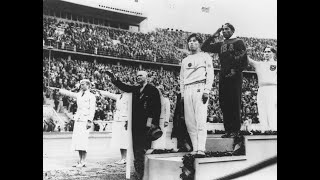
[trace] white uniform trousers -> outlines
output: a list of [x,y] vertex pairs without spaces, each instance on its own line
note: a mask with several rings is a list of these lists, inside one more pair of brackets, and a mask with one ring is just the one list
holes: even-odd
[[266,86],[263,86],[259,87],[257,97],[257,101],[259,117],[259,121],[262,127],[262,131],[273,130],[273,131],[277,131],[277,86],[275,85],[270,85]]
[[205,104],[203,103],[202,98],[203,93],[205,85],[204,83],[196,83],[198,84],[185,85],[184,94],[184,105],[185,121],[186,125],[193,147],[193,151],[202,150],[200,151],[205,151],[205,146],[207,135],[207,129],[206,125],[207,117],[207,109],[209,98]]

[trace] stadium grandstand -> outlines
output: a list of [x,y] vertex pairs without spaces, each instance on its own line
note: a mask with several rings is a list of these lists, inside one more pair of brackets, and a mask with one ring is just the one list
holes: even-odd
[[[116,3],[107,4],[110,1],[103,1],[88,5],[84,3],[74,3],[77,1],[49,0],[43,0],[43,85],[67,89],[76,92],[80,80],[86,78],[92,82],[94,89],[107,90],[115,93],[119,91],[105,75],[105,70],[111,68],[122,81],[132,84],[135,80],[135,75],[138,70],[144,70],[149,71],[151,83],[158,87],[162,86],[167,93],[171,104],[171,121],[175,107],[176,95],[179,91],[179,81],[180,61],[189,54],[186,48],[186,39],[192,32],[162,27],[147,32],[143,31],[143,22],[148,18],[138,5],[134,6],[137,0],[131,0],[133,8],[123,7]],[[252,67],[248,67],[244,72],[243,94],[242,101],[242,120],[251,119],[253,123],[259,123],[256,98],[258,86],[257,77]],[[210,95],[208,110],[208,122],[217,123],[223,123],[222,114],[218,100],[219,60],[217,55],[211,53],[215,70],[215,80]],[[251,58],[262,61],[263,55],[263,48],[269,45],[277,47],[277,39],[263,39],[248,37],[242,37],[248,49],[248,53]],[[76,111],[76,102],[71,98],[50,94],[44,87],[44,98],[52,99],[55,110],[59,113],[72,114]],[[97,96],[97,108],[94,120],[110,121],[115,108],[115,101]],[[210,34],[200,34],[205,40]]]

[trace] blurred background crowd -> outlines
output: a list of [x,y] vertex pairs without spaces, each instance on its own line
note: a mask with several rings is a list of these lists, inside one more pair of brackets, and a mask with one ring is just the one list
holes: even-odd
[[[149,74],[149,82],[160,88],[164,88],[165,96],[170,99],[171,115],[170,120],[171,122],[176,103],[176,96],[179,91],[179,70],[178,65],[183,58],[187,56],[186,39],[192,32],[177,31],[173,31],[166,29],[157,29],[154,31],[146,33],[136,32],[85,23],[81,23],[59,18],[44,16],[43,23],[43,46],[51,44],[54,48],[91,54],[95,54],[110,57],[116,57],[143,61],[137,63],[133,61],[126,63],[117,64],[106,61],[102,62],[90,61],[84,56],[77,56],[71,59],[58,55],[52,56],[49,63],[48,55],[44,53],[43,60],[43,85],[66,89],[75,92],[79,91],[79,81],[82,79],[89,79],[92,83],[92,89],[105,90],[114,93],[120,93],[119,89],[115,87],[105,73],[106,69],[112,69],[115,74],[125,83],[134,84],[137,70],[146,70]],[[242,104],[242,120],[252,119],[252,123],[258,123],[257,102],[257,91],[258,87],[256,74],[253,72],[253,68],[249,66],[244,74]],[[213,58],[213,62],[215,69],[215,79],[210,96],[208,110],[208,122],[219,123],[223,123],[222,113],[218,102],[219,94],[218,90],[219,72],[220,64],[216,54],[211,54]],[[277,40],[271,39],[262,39],[246,37],[240,37],[245,43],[248,50],[248,55],[252,58],[259,61],[263,60],[263,48],[269,45],[277,48]],[[115,111],[115,101],[106,97],[102,97],[96,92],[96,111],[94,120],[98,120],[107,121],[111,120]],[[63,109],[72,114],[76,112],[77,107],[75,99],[59,95],[55,92],[51,93],[44,88],[44,97],[54,100],[54,108],[58,113]],[[144,61],[147,61],[172,64],[177,68],[164,68],[140,65]],[[210,34],[201,34],[204,40],[208,38]],[[48,37],[54,37],[50,43]],[[222,36],[217,39],[222,41]]]

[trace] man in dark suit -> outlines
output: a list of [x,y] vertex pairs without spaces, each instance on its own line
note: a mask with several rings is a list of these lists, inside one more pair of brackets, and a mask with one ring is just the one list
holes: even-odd
[[111,82],[120,89],[125,92],[132,92],[132,138],[134,157],[134,164],[138,177],[142,179],[144,170],[144,160],[146,151],[151,148],[151,143],[153,139],[150,136],[151,130],[158,128],[159,130],[159,122],[161,110],[161,101],[159,92],[157,88],[147,82],[147,77],[148,75],[146,71],[138,71],[136,80],[138,85],[131,85],[125,84],[115,77],[111,71],[107,71],[107,75],[111,78]]
[[[225,23],[222,27],[218,29],[215,33],[204,42],[201,48],[201,50],[205,52],[218,53],[221,66],[219,78],[219,100],[221,109],[223,113],[223,120],[224,126],[226,133],[221,137],[235,137],[239,135],[241,124],[241,101],[242,85],[243,77],[242,72],[248,65],[248,61],[246,49],[244,41],[234,36],[235,28],[229,23]],[[215,42],[215,38],[219,36],[221,31],[225,39],[221,42]]]

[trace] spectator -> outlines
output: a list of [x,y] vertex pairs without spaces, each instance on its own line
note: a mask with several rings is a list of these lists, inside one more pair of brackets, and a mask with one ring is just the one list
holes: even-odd
[[[137,59],[145,61],[154,61],[166,63],[178,64],[188,54],[182,49],[186,49],[185,45],[183,44],[182,39],[186,39],[192,32],[174,31],[158,28],[151,32],[145,33],[139,33],[118,29],[114,29],[110,27],[100,26],[84,23],[73,22],[73,21],[52,17],[44,16],[43,25],[44,43],[48,45],[47,37],[54,37],[53,46],[61,48],[62,44],[65,44],[65,49],[73,51],[75,46],[77,51],[93,54],[96,47],[98,49],[97,53],[101,55],[120,57],[133,59]],[[263,57],[263,47],[270,45],[276,47],[276,39],[262,39],[247,37],[238,37],[243,39],[248,49],[248,53],[250,57],[261,61]],[[214,67],[219,68],[220,64],[216,55],[212,54],[214,57]],[[207,39],[210,34],[201,34],[203,39]],[[59,29],[65,29],[64,32],[60,32]],[[246,69],[252,71],[252,67]],[[218,39],[222,40],[221,35]]]
[[[110,79],[105,77],[104,69],[112,69],[114,73],[121,77],[124,82],[130,84],[134,84],[136,72],[140,70],[139,66],[133,64],[122,64],[119,66],[109,63],[101,63],[90,61],[85,61],[82,59],[75,59],[67,60],[57,55],[51,58],[50,75],[49,77],[49,70],[48,58],[43,58],[43,82],[50,80],[51,86],[56,87],[57,85],[56,77],[60,77],[62,73],[66,79],[62,82],[67,82],[66,88],[73,92],[79,92],[79,82],[82,78],[83,80],[82,73],[86,67],[87,77],[94,79],[96,89],[108,91],[112,93],[116,93],[120,90],[111,83],[110,84]],[[164,69],[149,67],[144,67],[140,69],[152,74],[153,80],[153,84],[157,84],[164,87],[164,91],[168,92],[168,96],[170,103],[170,109],[171,115],[169,121],[172,122],[173,114],[175,108],[177,91],[179,93],[179,74],[178,70],[162,68]],[[249,92],[247,98],[243,97],[243,101],[241,109],[242,116],[243,116],[245,107],[249,105],[253,115],[252,123],[259,123],[256,105],[256,99],[258,87],[258,83],[256,75],[252,73],[243,73],[244,77],[242,87],[244,95],[248,90]],[[211,90],[208,107],[208,114],[213,113],[216,117],[213,122],[222,123],[223,119],[221,113],[220,105],[218,100],[219,94],[218,90],[219,86],[219,70],[215,71],[215,77],[214,84]],[[97,98],[96,105],[98,108],[98,103],[100,103],[105,117],[108,113],[113,113],[112,111],[115,106],[115,101],[111,101],[111,99],[104,97],[106,98]],[[73,98],[68,97],[68,106],[63,101],[63,106],[65,106],[71,114],[75,114],[77,108],[77,104]],[[56,70],[58,68],[52,68],[53,66],[57,66],[61,63],[65,69],[65,72]],[[95,70],[99,72],[101,76],[95,76],[94,74]],[[47,98],[54,94],[48,94],[49,90],[46,94]],[[109,120],[109,118],[105,118],[105,120]],[[63,100],[66,97],[62,97]],[[102,118],[100,114],[100,119]],[[71,126],[70,130],[72,130]]]

